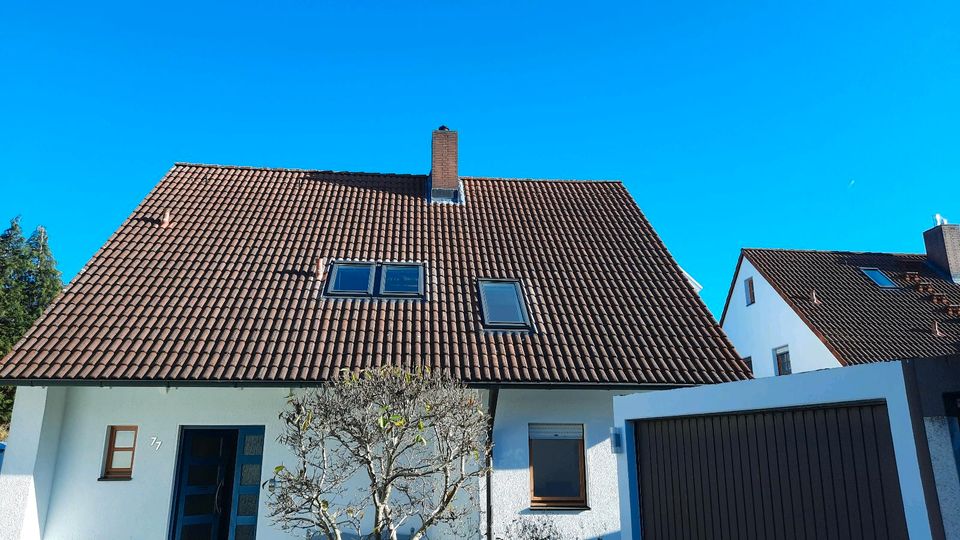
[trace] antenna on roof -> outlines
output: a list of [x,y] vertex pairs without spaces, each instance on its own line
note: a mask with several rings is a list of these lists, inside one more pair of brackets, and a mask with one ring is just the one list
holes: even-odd
[[810,302],[814,305],[821,305],[822,303],[818,298],[817,294],[816,289],[812,289],[810,293],[809,298]]
[[940,214],[938,213],[937,212],[934,216],[934,221],[935,219],[936,226],[939,226],[948,224],[948,220]]
[[161,221],[161,227],[166,228],[171,225],[171,213],[169,209],[165,209]]

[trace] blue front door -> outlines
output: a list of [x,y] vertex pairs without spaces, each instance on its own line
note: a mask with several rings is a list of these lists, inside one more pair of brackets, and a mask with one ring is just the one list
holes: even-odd
[[264,431],[262,427],[245,427],[241,428],[183,428],[180,442],[174,522],[170,537],[174,540],[253,540],[255,537]]

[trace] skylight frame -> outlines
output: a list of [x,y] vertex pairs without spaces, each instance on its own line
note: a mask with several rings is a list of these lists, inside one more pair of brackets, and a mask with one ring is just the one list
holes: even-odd
[[[378,265],[378,279],[377,296],[381,298],[400,298],[404,299],[411,298],[423,298],[425,289],[425,264],[417,262],[385,262]],[[386,290],[386,278],[387,270],[392,267],[416,268],[418,271],[418,287],[416,292],[399,292]]]
[[[374,296],[374,286],[376,282],[377,272],[377,265],[375,262],[361,261],[335,261],[332,263],[326,290],[326,295],[334,297],[359,297],[366,298]],[[366,290],[339,290],[334,288],[339,271],[344,267],[367,267],[369,270],[369,276]]]
[[[875,267],[859,267],[860,271],[867,277],[877,286],[883,289],[898,289],[901,287],[880,269]],[[884,282],[876,276],[878,275],[886,282]]]
[[[523,284],[520,279],[486,278],[479,278],[477,284],[479,291],[481,307],[482,321],[484,328],[490,330],[518,330],[523,331],[532,329],[533,325],[527,305]],[[513,284],[516,290],[521,314],[522,322],[506,321],[499,321],[491,320],[488,308],[487,294],[484,287],[485,284],[501,284],[506,283]]]

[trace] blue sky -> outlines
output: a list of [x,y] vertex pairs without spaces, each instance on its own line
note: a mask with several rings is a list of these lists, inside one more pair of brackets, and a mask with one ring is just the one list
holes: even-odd
[[175,161],[426,174],[429,167],[429,131],[442,123],[460,130],[461,174],[521,177],[622,179],[681,265],[705,286],[702,296],[716,315],[720,311],[741,246],[919,252],[935,211],[960,220],[960,3],[825,2],[791,5],[781,2],[378,2],[46,3],[9,0],[0,9],[0,220],[22,214],[25,226],[45,225],[66,279],[72,277]]

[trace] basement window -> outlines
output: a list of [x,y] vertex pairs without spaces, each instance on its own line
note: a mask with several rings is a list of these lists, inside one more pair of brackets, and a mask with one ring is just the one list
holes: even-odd
[[104,468],[101,480],[128,480],[132,478],[133,463],[138,426],[109,426]]
[[586,493],[583,429],[583,424],[529,424],[529,464],[531,479],[531,508],[553,508],[557,507],[582,508],[586,507]]
[[328,287],[327,294],[337,296],[371,296],[373,291],[375,272],[375,265],[371,263],[353,263],[339,262],[333,264]]
[[519,280],[504,280],[480,279],[479,285],[484,327],[498,329],[530,329],[530,324],[529,316],[524,302],[522,286]]
[[382,265],[379,294],[382,296],[423,296],[423,266],[420,264],[408,264],[386,263]]
[[859,269],[877,285],[882,288],[898,288],[898,286],[882,271],[876,268],[861,268]]

